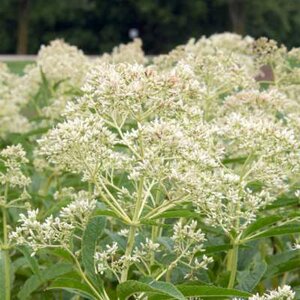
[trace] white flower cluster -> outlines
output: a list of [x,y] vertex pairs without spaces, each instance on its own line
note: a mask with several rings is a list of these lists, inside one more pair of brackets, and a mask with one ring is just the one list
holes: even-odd
[[0,152],[0,162],[3,163],[5,170],[4,172],[0,172],[0,183],[3,185],[7,185],[13,188],[13,187],[26,188],[31,182],[30,178],[25,175],[22,170],[22,166],[30,161],[26,157],[26,153],[20,144],[17,145],[9,146],[4,149]]
[[43,248],[63,248],[70,249],[70,244],[74,236],[73,236],[75,228],[79,228],[83,229],[96,206],[96,200],[92,200],[88,199],[86,192],[80,192],[74,201],[62,209],[57,217],[51,215],[43,222],[39,221],[38,210],[28,210],[27,215],[23,214],[20,214],[20,226],[10,233],[10,240],[14,243],[20,245],[27,245],[32,248],[33,252],[34,253]]
[[90,63],[88,59],[81,50],[74,46],[69,45],[61,40],[54,40],[47,46],[42,46],[38,54],[37,61],[37,65],[44,73],[48,79],[57,82],[61,80],[65,80],[69,85],[76,87],[80,87],[83,82]]
[[[111,148],[117,143],[116,135],[107,129],[103,121],[97,116],[90,115],[89,118],[83,118],[77,117],[74,119],[58,125],[58,127],[53,130],[45,137],[40,140],[40,154],[48,154],[50,149],[52,155],[49,161],[52,163],[57,164],[61,169],[65,168],[73,172],[79,172],[84,171],[84,180],[91,180],[93,176],[97,176],[100,167],[103,169],[111,167],[112,168],[121,164],[122,159],[122,155],[117,156]],[[57,139],[59,139],[60,143],[57,143]]]
[[112,272],[119,281],[121,280],[121,274],[127,264],[131,265],[135,263],[141,264],[141,268],[149,265],[150,259],[153,254],[159,252],[160,244],[154,242],[150,239],[146,237],[145,243],[140,243],[140,247],[136,247],[131,255],[121,255],[120,252],[121,252],[117,243],[115,242],[111,245],[106,245],[106,249],[101,249],[101,251],[96,251],[94,256],[96,272],[102,275],[107,272]]
[[[44,155],[56,166],[84,176],[83,180],[94,183],[102,195],[102,199],[126,219],[126,215],[131,212],[137,197],[143,196],[141,211],[150,207],[159,211],[162,204],[164,210],[170,208],[179,194],[181,201],[190,201],[199,213],[204,214],[208,223],[214,226],[220,226],[228,233],[233,229],[238,233],[254,220],[261,209],[276,199],[279,194],[287,191],[292,177],[299,173],[300,165],[298,134],[300,128],[295,117],[295,110],[299,105],[281,90],[274,87],[261,92],[253,70],[241,62],[239,54],[250,55],[248,48],[250,40],[240,41],[245,47],[239,50],[222,49],[218,46],[212,51],[201,50],[197,44],[189,43],[174,65],[167,67],[153,65],[146,67],[142,65],[125,63],[115,64],[100,63],[91,69],[82,88],[83,95],[73,102],[68,103],[65,114],[67,119],[40,140],[40,154]],[[130,188],[116,185],[113,178],[117,174],[124,174],[131,182]],[[201,41],[205,49],[217,44],[221,36],[215,36],[208,42]],[[152,191],[159,188],[169,201],[164,200],[160,197],[154,199]],[[236,39],[236,36],[226,36],[225,39]],[[138,190],[142,178],[142,191]],[[109,193],[109,189],[115,190],[116,194]]]
[[174,233],[171,238],[174,242],[174,250],[177,255],[176,260],[172,263],[173,267],[180,263],[182,263],[191,269],[191,271],[185,275],[185,278],[191,278],[195,277],[194,274],[195,271],[202,268],[207,269],[208,264],[214,260],[204,254],[200,260],[196,256],[200,253],[204,251],[203,244],[206,241],[205,236],[201,230],[202,229],[197,229],[197,222],[193,220],[189,224],[183,225],[181,221],[177,222],[174,226]]
[[112,53],[110,54],[105,53],[105,54],[101,56],[98,60],[101,62],[103,62],[115,64],[127,62],[125,63],[131,63],[146,64],[148,60],[147,60],[142,49],[142,42],[139,38],[135,38],[133,41],[127,44],[122,44],[116,47],[114,47]]
[[243,90],[236,94],[226,97],[223,108],[220,112],[221,114],[225,114],[228,112],[238,112],[244,115],[254,114],[257,115],[267,115],[276,119],[280,115],[284,120],[288,120],[292,115],[295,109],[298,109],[299,105],[296,101],[288,98],[285,94],[274,88],[270,88],[270,89],[262,91],[255,89],[247,90]]
[[[160,72],[153,66],[146,67],[136,64],[121,63],[116,65],[104,64],[97,65],[91,70],[83,87],[84,95],[74,103],[68,103],[66,114],[67,116],[82,115],[93,112],[100,115],[111,122],[116,121],[121,125],[129,119],[142,121],[146,118],[153,117],[164,114],[174,114],[178,109],[182,109],[185,101],[191,98],[196,99],[200,91],[196,81],[192,78],[187,77],[184,81],[173,72],[164,73]],[[186,70],[182,70],[180,75],[183,76]]]
[[117,253],[118,249],[118,245],[115,241],[112,245],[106,245],[106,250],[96,251],[94,256],[96,268],[96,272],[101,274],[102,275],[103,275],[105,271],[110,270],[114,272],[118,277],[117,271],[119,274],[122,269],[122,265],[120,268],[120,262],[117,257],[116,259],[115,257]]
[[184,58],[190,56],[188,55],[207,56],[214,55],[218,49],[230,55],[233,54],[239,58],[239,61],[242,61],[244,65],[253,70],[253,60],[251,56],[251,47],[253,43],[254,39],[248,36],[243,38],[239,35],[231,33],[224,33],[222,34],[215,34],[209,37],[208,38],[204,36],[197,41],[194,39],[190,39],[186,45],[182,45],[178,46],[174,49],[167,55],[161,55],[155,58],[154,57],[154,62],[162,68],[169,68],[174,66],[179,61]]
[[10,72],[5,64],[0,63],[0,117],[0,124],[1,122],[0,131],[0,137],[5,137],[9,133],[22,133],[26,132],[29,128],[29,123],[27,119],[21,114],[21,108],[19,104],[16,100],[13,94],[15,89],[18,84],[19,78],[15,75]]
[[281,62],[282,64],[283,59],[283,55],[285,54],[287,50],[285,46],[281,45],[282,46],[278,46],[278,44],[276,41],[263,37],[256,40],[253,44],[253,51],[254,57],[258,63],[258,64],[263,65],[271,65],[275,63]]
[[257,295],[259,294],[253,296],[248,299],[251,300],[291,300],[295,299],[295,293],[291,288],[290,286],[286,285],[282,286],[284,287],[278,287],[278,289],[273,291],[268,292],[261,296]]
[[[135,247],[131,255],[122,254],[122,251],[116,242],[110,245],[106,245],[105,249],[100,249],[96,251],[94,256],[96,272],[102,275],[108,272],[113,273],[116,278],[120,281],[122,272],[127,265],[139,264],[139,269],[141,270],[145,268],[145,273],[151,276],[151,266],[156,260],[156,255],[160,252],[162,257],[170,255],[169,250],[165,248],[162,244],[155,242],[149,238],[145,238],[145,242],[140,242],[139,246]],[[190,270],[185,276],[185,278],[197,278],[195,272],[200,269],[207,269],[208,264],[214,260],[201,253],[205,250],[203,244],[205,240],[205,236],[200,229],[197,229],[197,221],[191,221],[191,223],[184,225],[180,222],[176,223],[174,227],[174,233],[171,238],[173,242],[172,250],[172,254],[176,254],[174,260],[169,264],[168,268],[158,275],[158,279],[167,271],[171,272],[177,265],[182,265]]]

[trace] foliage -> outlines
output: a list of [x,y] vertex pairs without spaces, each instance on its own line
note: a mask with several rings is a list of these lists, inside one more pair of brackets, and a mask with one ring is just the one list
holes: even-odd
[[[65,39],[69,43],[76,45],[88,53],[97,54],[110,51],[117,44],[127,42],[129,38],[128,33],[131,28],[137,28],[144,42],[146,53],[151,54],[166,53],[178,44],[186,42],[191,36],[197,38],[203,35],[210,35],[217,32],[230,31],[234,30],[231,23],[229,9],[229,2],[243,2],[243,9],[245,16],[243,21],[245,30],[244,34],[248,34],[254,37],[267,36],[284,43],[289,47],[300,45],[299,35],[295,29],[299,27],[300,17],[300,2],[293,0],[245,0],[241,1],[217,0],[174,0],[170,1],[162,0],[144,0],[140,1],[124,0],[111,0],[107,1],[99,0],[79,0],[65,1],[55,0],[46,2],[41,0],[27,0],[29,4],[28,33],[28,53],[36,53],[41,44],[46,44],[57,37]],[[0,8],[0,25],[2,29],[0,33],[1,42],[0,53],[15,53],[18,37],[17,31],[20,15],[17,9],[23,1],[15,0],[2,0]]]

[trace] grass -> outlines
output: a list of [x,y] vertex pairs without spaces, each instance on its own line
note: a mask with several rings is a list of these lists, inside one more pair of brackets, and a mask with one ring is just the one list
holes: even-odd
[[21,75],[23,74],[23,71],[26,65],[34,63],[33,61],[8,61],[4,62],[6,63],[10,70],[14,73]]

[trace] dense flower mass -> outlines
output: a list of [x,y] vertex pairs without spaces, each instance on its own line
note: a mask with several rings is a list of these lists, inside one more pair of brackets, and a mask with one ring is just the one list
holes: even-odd
[[282,287],[277,288],[279,289],[277,290],[268,292],[261,296],[257,295],[255,295],[249,298],[249,300],[291,300],[295,298],[295,292],[292,291],[291,287],[290,287],[286,285]]
[[[145,57],[140,39],[113,49],[112,53],[90,59],[80,50],[58,39],[41,48],[35,63],[25,68],[23,76],[13,75],[4,64],[0,64],[0,136],[2,149],[0,153],[0,202],[3,223],[0,262],[6,275],[11,273],[8,262],[2,265],[1,258],[11,254],[16,274],[16,287],[31,272],[27,265],[19,272],[22,260],[16,249],[24,253],[34,273],[21,289],[18,298],[24,299],[49,284],[49,291],[60,288],[90,299],[106,300],[113,299],[190,299],[206,297],[266,300],[289,300],[297,297],[291,286],[297,286],[299,277],[295,266],[298,262],[299,239],[300,111],[300,50],[287,48],[267,38],[254,39],[224,32],[190,41],[166,54],[151,58]],[[39,272],[55,264],[67,271],[58,274],[56,279],[50,274],[40,278]],[[37,278],[41,281],[37,287],[27,287]]]
[[23,173],[22,169],[22,165],[28,163],[28,159],[26,157],[26,153],[20,144],[14,146],[10,146],[4,149],[0,153],[0,161],[3,165],[5,170],[4,172],[0,172],[0,183],[3,185],[7,185],[13,187],[17,186],[24,188],[30,184],[30,179]]
[[21,226],[16,228],[16,230],[10,234],[10,239],[18,244],[28,245],[35,251],[48,247],[61,247],[69,249],[72,236],[76,227],[84,228],[91,214],[96,206],[96,201],[88,199],[84,192],[81,192],[74,196],[74,200],[68,205],[62,209],[57,217],[49,216],[42,224],[38,219],[38,209],[28,211],[27,216],[23,214],[20,214],[20,218]]
[[26,117],[21,114],[21,108],[19,104],[14,97],[13,92],[15,88],[16,84],[20,79],[10,71],[6,65],[0,62],[0,103],[1,107],[0,114],[0,120],[1,124],[0,131],[0,136],[5,137],[9,133],[21,133],[26,132],[29,128],[29,123]]

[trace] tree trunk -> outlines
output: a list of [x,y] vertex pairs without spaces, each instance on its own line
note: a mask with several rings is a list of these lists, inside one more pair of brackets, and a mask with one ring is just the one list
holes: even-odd
[[19,8],[18,23],[18,27],[17,48],[17,53],[20,54],[26,54],[28,49],[28,33],[29,13],[29,1],[31,0],[19,0]]
[[243,35],[245,32],[245,27],[246,7],[246,0],[229,0],[229,13],[232,25],[232,29],[235,33]]

